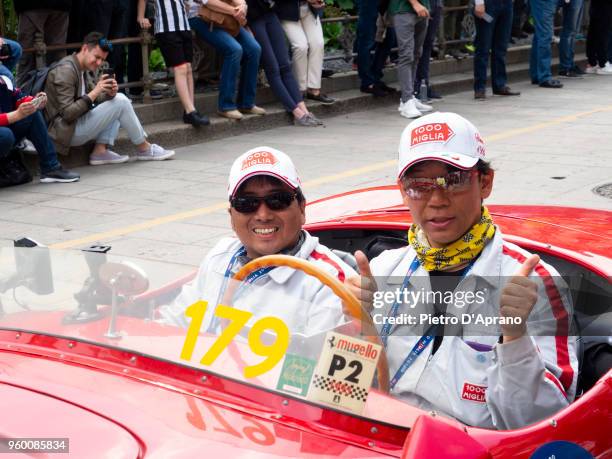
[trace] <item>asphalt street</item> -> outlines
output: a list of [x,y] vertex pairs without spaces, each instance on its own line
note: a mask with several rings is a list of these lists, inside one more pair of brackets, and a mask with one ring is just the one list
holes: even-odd
[[[15,237],[28,236],[54,248],[81,248],[97,243],[112,245],[115,254],[155,260],[165,260],[188,266],[197,266],[206,251],[223,235],[231,234],[226,208],[226,183],[230,166],[235,157],[252,147],[266,145],[283,150],[293,158],[301,174],[306,196],[309,200],[362,187],[393,183],[395,179],[397,150],[400,133],[409,121],[399,116],[395,105],[325,119],[326,128],[303,128],[288,126],[180,148],[174,160],[162,162],[135,162],[126,164],[80,168],[81,182],[72,184],[30,184],[0,191],[0,245],[8,245]],[[513,85],[523,93],[521,97],[491,97],[483,102],[473,100],[471,92],[453,94],[434,104],[437,110],[456,112],[468,118],[480,129],[487,144],[487,155],[496,171],[494,190],[489,202],[499,204],[541,204],[586,207],[612,210],[612,199],[594,194],[593,188],[612,182],[612,77],[591,75],[583,79],[565,82],[567,86],[560,90],[538,88],[526,82]]]

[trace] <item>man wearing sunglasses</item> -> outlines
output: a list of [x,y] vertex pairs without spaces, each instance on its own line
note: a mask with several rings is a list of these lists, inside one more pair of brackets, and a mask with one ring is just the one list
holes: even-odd
[[403,132],[400,140],[398,184],[405,205],[409,207],[413,222],[408,234],[408,247],[385,251],[369,263],[362,252],[355,253],[362,277],[351,278],[346,282],[368,307],[386,348],[389,360],[391,393],[426,410],[435,410],[456,418],[469,425],[502,429],[523,427],[549,416],[571,403],[576,392],[577,366],[575,337],[570,336],[571,302],[567,289],[555,269],[534,255],[503,239],[482,201],[491,195],[494,173],[485,159],[485,144],[477,129],[467,120],[453,113],[434,113],[411,123]]
[[[279,150],[263,146],[249,150],[234,161],[230,172],[228,189],[230,220],[236,237],[222,239],[207,254],[193,283],[184,287],[180,295],[171,306],[160,308],[162,322],[187,327],[188,321],[184,314],[185,308],[199,300],[206,300],[210,305],[222,303],[253,312],[258,316],[272,316],[281,318],[292,332],[309,335],[333,328],[343,321],[342,301],[317,279],[302,272],[288,267],[277,267],[258,270],[244,282],[252,288],[237,287],[228,279],[249,261],[266,255],[286,254],[310,261],[342,282],[348,277],[356,274],[354,270],[302,228],[305,221],[305,200],[296,168],[290,158]],[[213,316],[214,307],[209,306],[201,329],[212,331],[216,325]]]
[[89,159],[90,165],[117,164],[127,162],[130,156],[119,154],[111,150],[120,128],[125,129],[131,142],[136,146],[138,151],[136,156],[137,160],[165,160],[174,156],[174,151],[165,149],[158,145],[147,142],[145,132],[128,98],[123,94],[118,92],[118,84],[112,72],[103,73],[95,85],[88,85],[85,73],[98,71],[112,49],[112,45],[100,32],[91,32],[84,37],[83,44],[78,52],[64,58],[55,66],[49,70],[45,88],[48,98],[45,113],[50,136],[60,154],[67,155],[70,147],[83,145],[91,141],[96,141]]

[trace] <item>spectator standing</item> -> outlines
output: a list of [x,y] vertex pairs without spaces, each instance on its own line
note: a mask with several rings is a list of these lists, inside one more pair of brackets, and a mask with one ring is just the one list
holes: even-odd
[[274,9],[275,4],[274,0],[247,0],[247,22],[262,50],[261,61],[269,84],[275,95],[283,105],[286,111],[292,114],[295,126],[312,127],[324,124],[307,110],[297,83],[293,75],[287,47],[285,43],[285,36],[279,19]]
[[429,74],[430,61],[436,36],[437,36],[442,17],[443,5],[443,0],[430,0],[430,6],[431,16],[428,25],[421,56],[417,65],[416,76],[414,82],[414,90],[415,94],[419,93],[421,84],[424,80],[427,86],[427,93],[428,99],[441,99],[441,96],[434,91],[430,83]]
[[[242,119],[244,114],[264,115],[266,113],[264,109],[255,105],[258,72],[261,53],[261,48],[251,33],[241,26],[235,37],[219,26],[206,22],[203,18],[198,16],[199,5],[194,2],[190,4],[189,21],[191,28],[205,41],[215,48],[224,57],[221,71],[218,101],[218,114],[229,119]],[[237,0],[233,3],[227,3],[221,0],[208,0],[206,6],[210,9],[246,21],[246,3],[242,0]],[[238,83],[238,95],[235,94]]]
[[[69,13],[71,8],[71,0],[13,0],[15,10],[19,17],[18,34],[17,40],[23,48],[31,48],[34,44],[35,33],[41,33],[46,46],[65,44],[68,30]],[[21,56],[17,70],[17,81],[21,81],[23,76],[35,68],[35,56],[32,52]],[[63,50],[47,52],[47,65],[62,58],[67,53]]]
[[401,98],[399,108],[400,115],[407,118],[415,118],[421,116],[422,112],[431,111],[432,107],[421,102],[414,96],[414,80],[416,69],[421,53],[427,29],[428,20],[430,16],[428,8],[429,0],[408,0],[391,0],[388,11],[392,15],[399,50],[398,73],[401,89]]
[[5,158],[16,145],[25,138],[29,139],[34,145],[38,154],[41,172],[40,182],[44,183],[63,182],[74,182],[79,180],[79,174],[63,169],[58,160],[56,150],[48,135],[44,118],[39,110],[44,108],[47,100],[46,95],[42,93],[37,94],[38,103],[33,102],[34,98],[25,95],[15,88],[11,79],[3,75],[0,78],[0,158]]
[[530,73],[532,84],[536,84],[544,88],[562,88],[563,84],[558,80],[552,79],[551,64],[551,59],[552,55],[551,46],[553,35],[553,30],[554,18],[557,6],[558,0],[530,0],[530,9],[534,22],[534,30],[530,55]]
[[118,93],[117,81],[109,75],[103,75],[92,89],[88,87],[84,71],[96,71],[104,61],[113,46],[100,33],[90,32],[84,39],[83,44],[78,52],[64,58],[57,67],[49,71],[45,88],[49,98],[45,113],[48,124],[49,135],[54,142],[59,153],[66,154],[71,146],[79,146],[93,140],[97,142],[89,159],[90,165],[114,164],[128,161],[129,156],[116,154],[108,148],[114,144],[120,127],[126,129],[131,142],[138,147],[137,160],[164,160],[174,156],[174,151],[166,150],[158,145],[147,142],[145,132],[135,113],[130,100],[123,94]]
[[585,72],[576,65],[574,61],[574,51],[576,34],[580,26],[584,4],[584,0],[559,0],[559,4],[562,9],[563,21],[559,44],[559,56],[560,60],[559,71],[559,76],[565,78],[580,78]]
[[334,99],[321,92],[321,83],[324,54],[324,40],[321,19],[325,3],[324,0],[279,0],[277,7],[277,13],[291,47],[293,73],[298,83],[299,88],[302,93],[306,93],[306,98],[320,102],[325,105],[330,105],[334,103]]
[[[22,47],[18,42],[1,37],[0,38],[0,60],[0,76],[7,76],[14,84],[14,77],[13,72],[15,69],[18,62],[22,55]],[[3,53],[6,49],[7,53]]]
[[588,65],[586,69],[586,73],[605,75],[612,75],[612,63],[608,62],[608,43],[611,25],[612,25],[612,1],[608,0],[591,0],[589,27],[588,27],[586,52],[588,60]]
[[[209,124],[209,119],[197,111],[194,104],[194,82],[191,64],[193,57],[193,40],[183,0],[156,0],[156,12],[154,32],[166,65],[174,70],[174,80],[177,92],[184,109],[183,118],[184,123],[197,127]],[[146,29],[151,27],[151,23],[145,16],[146,0],[138,0],[138,22],[141,27]]]
[[493,94],[504,96],[519,96],[520,92],[512,90],[507,84],[506,61],[507,48],[511,35],[513,12],[512,0],[476,0],[474,10],[476,30],[476,36],[475,40],[476,50],[474,57],[474,98],[483,101],[486,97],[487,67],[490,54],[491,64],[491,79]]

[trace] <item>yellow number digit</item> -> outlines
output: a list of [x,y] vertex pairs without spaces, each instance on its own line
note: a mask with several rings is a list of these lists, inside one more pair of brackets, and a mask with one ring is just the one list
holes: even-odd
[[[257,321],[250,330],[248,336],[248,342],[251,349],[255,354],[268,357],[268,358],[256,365],[244,367],[244,374],[246,378],[251,378],[262,374],[272,369],[282,358],[285,354],[289,344],[290,336],[289,329],[283,321],[275,317],[266,317]],[[267,345],[262,342],[261,337],[265,330],[273,330],[277,336],[273,344]]]
[[191,321],[187,332],[182,350],[180,356],[181,359],[190,360],[198,337],[201,326],[208,304],[206,301],[200,300],[188,307],[185,311],[185,316],[190,317]]
[[228,319],[230,322],[223,330],[221,334],[202,358],[200,363],[204,365],[210,365],[217,359],[220,354],[229,344],[232,340],[240,331],[252,315],[252,313],[219,304],[215,311],[215,315],[223,319]]

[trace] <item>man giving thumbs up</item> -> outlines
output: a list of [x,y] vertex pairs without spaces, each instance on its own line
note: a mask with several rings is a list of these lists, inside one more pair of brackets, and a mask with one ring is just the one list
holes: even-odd
[[399,148],[398,184],[405,205],[409,208],[413,221],[408,234],[408,246],[384,252],[369,262],[363,253],[355,253],[361,275],[348,278],[346,283],[369,311],[385,345],[389,363],[391,393],[417,406],[449,415],[469,425],[502,429],[523,427],[551,415],[573,401],[577,379],[576,337],[570,336],[571,301],[564,283],[554,268],[512,243],[505,241],[483,202],[492,192],[494,173],[485,159],[485,144],[477,129],[467,120],[453,113],[434,113],[412,122],[402,133]]

